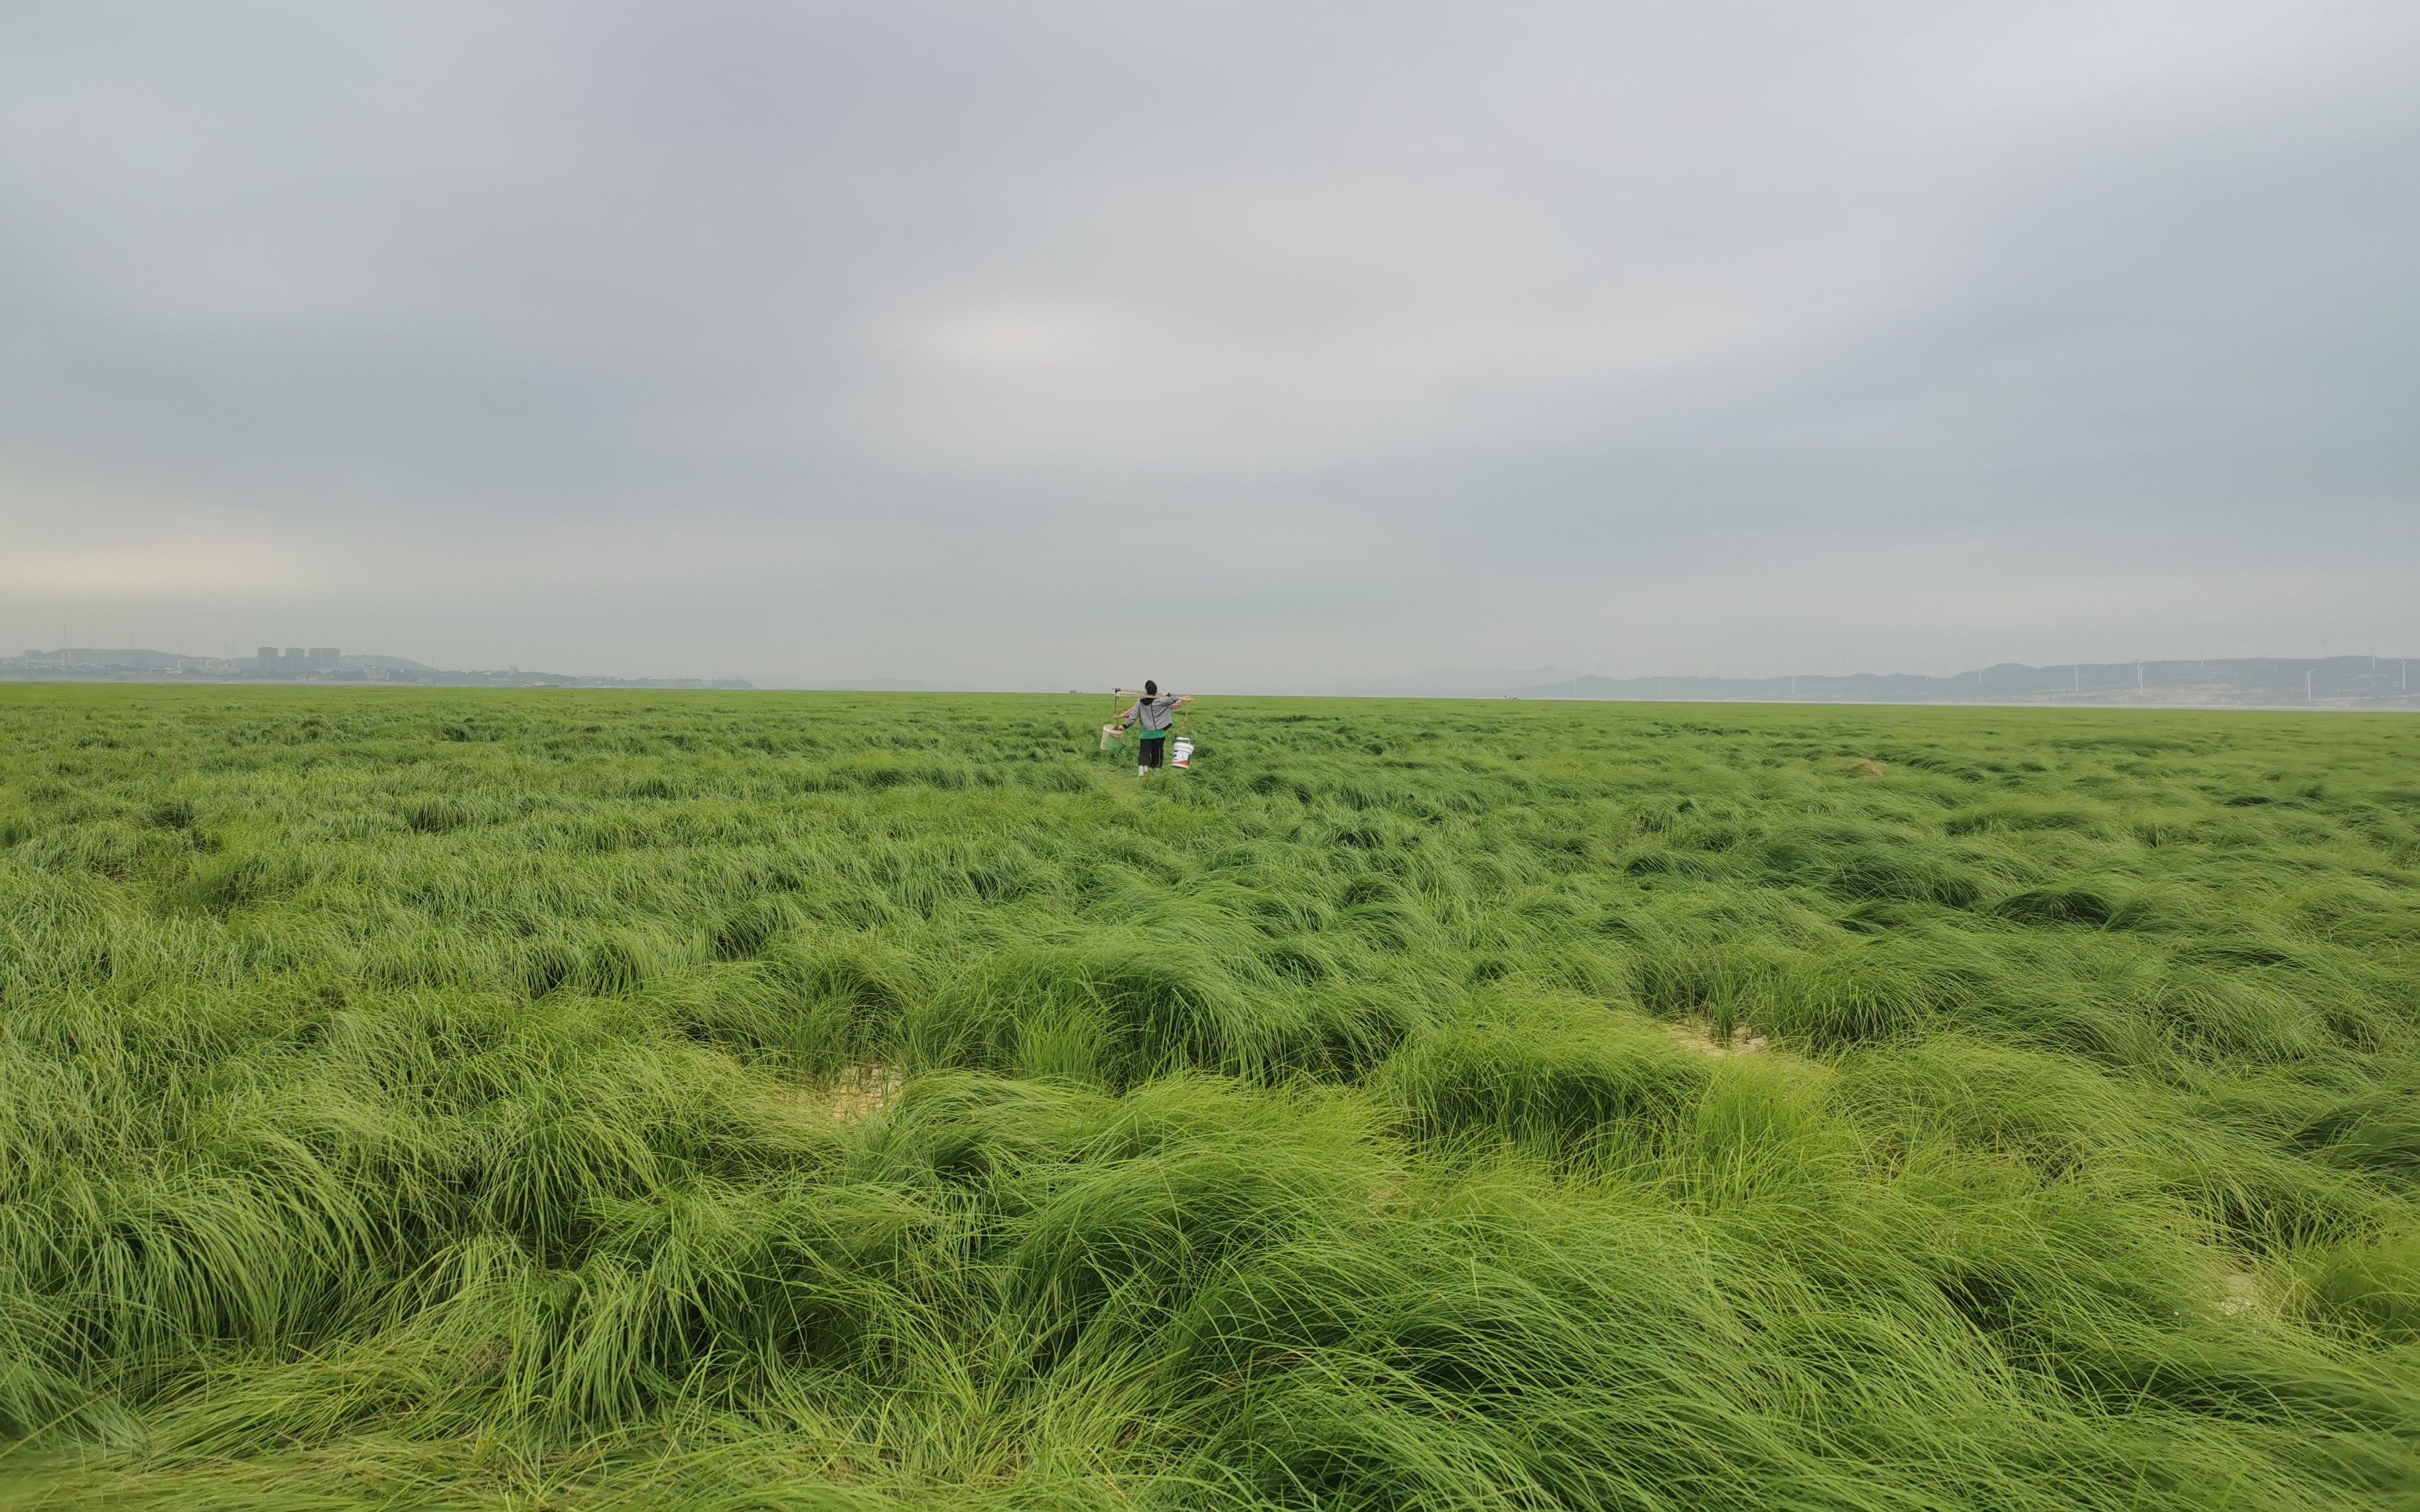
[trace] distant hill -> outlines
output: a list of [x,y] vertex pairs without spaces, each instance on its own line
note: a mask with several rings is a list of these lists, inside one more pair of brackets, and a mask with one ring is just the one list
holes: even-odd
[[[189,653],[174,653],[144,649],[78,648],[25,652],[25,657],[75,669],[108,670],[172,670],[192,664],[218,662],[240,663],[252,661],[252,657],[223,657]],[[410,659],[386,656],[348,654],[339,658],[338,670],[435,672],[437,669]]]
[[0,658],[0,680],[57,682],[194,681],[279,684],[375,681],[453,687],[546,687],[745,689],[753,686],[743,679],[627,678],[505,670],[450,671],[399,656],[364,654],[341,655],[332,668],[301,671],[262,668],[256,656],[221,657],[148,650],[67,648]]
[[2420,707],[2412,689],[2409,659],[2363,656],[2322,658],[2245,658],[2072,664],[2040,667],[2007,662],[1942,678],[1912,673],[1782,676],[1760,678],[1668,676],[1621,679],[1582,676],[1522,687],[1510,696],[1531,699],[1895,703],[2033,703],[2129,706],[2298,708],[2319,706],[2389,708]]
[[1797,674],[1758,678],[1668,675],[1615,679],[1552,669],[1481,671],[1441,669],[1397,678],[1361,680],[1330,689],[1338,697],[1503,697],[1537,700],[1679,702],[2003,704],[2199,707],[2420,709],[2410,658],[2358,656],[2316,658],[2233,658],[2045,665],[2004,663],[1940,678],[1918,673]]
[[203,659],[183,654],[139,649],[118,649],[76,647],[41,652],[28,651],[26,656],[64,662],[69,667],[90,668],[111,667],[147,670],[173,670],[181,662]]

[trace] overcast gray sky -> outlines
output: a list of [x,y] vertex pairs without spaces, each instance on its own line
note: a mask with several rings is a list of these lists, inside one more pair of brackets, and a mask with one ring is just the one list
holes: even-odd
[[442,664],[786,680],[901,676],[958,687],[1299,687],[1442,665],[1742,674],[2420,646],[2420,5],[2012,0],[2008,3],[1102,4],[175,4],[0,3],[0,648],[114,644],[229,654],[267,641],[395,653]]

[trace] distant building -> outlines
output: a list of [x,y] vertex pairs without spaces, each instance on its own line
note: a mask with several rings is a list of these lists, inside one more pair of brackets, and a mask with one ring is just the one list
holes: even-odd
[[286,647],[264,646],[257,648],[256,656],[243,670],[272,677],[301,677],[315,674],[334,675],[340,671],[341,651],[334,647]]

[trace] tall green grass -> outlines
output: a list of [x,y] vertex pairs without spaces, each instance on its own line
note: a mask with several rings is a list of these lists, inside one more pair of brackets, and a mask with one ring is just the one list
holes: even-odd
[[1196,770],[1144,780],[1087,747],[1102,711],[1088,700],[41,687],[0,690],[0,1500],[13,1505],[546,1507],[2103,1508],[2420,1506],[2420,724],[2394,717],[1275,702],[1202,704]]

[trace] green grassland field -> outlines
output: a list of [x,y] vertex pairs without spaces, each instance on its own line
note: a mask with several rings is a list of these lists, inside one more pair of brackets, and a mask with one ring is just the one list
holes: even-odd
[[1207,699],[1194,708],[1195,769],[1137,779],[1130,754],[1095,751],[1107,699],[35,687],[0,688],[0,1505],[190,1508],[569,1508],[2097,1509],[2420,1507],[2420,720],[2397,717]]

